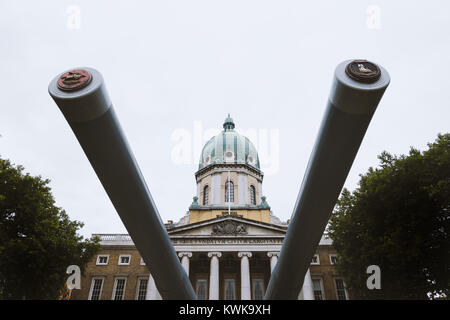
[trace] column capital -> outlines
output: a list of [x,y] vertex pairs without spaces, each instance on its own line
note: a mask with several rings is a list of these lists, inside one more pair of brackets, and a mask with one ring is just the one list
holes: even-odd
[[238,257],[241,258],[244,256],[247,256],[248,258],[252,257],[252,253],[250,252],[238,252]]
[[178,255],[179,258],[184,258],[182,257],[187,256],[189,258],[193,257],[192,256],[192,252],[179,252]]
[[222,253],[220,252],[208,252],[208,257],[210,258],[214,256],[217,256],[219,259],[222,255]]
[[270,258],[274,256],[278,258],[280,253],[281,252],[267,252],[267,256]]

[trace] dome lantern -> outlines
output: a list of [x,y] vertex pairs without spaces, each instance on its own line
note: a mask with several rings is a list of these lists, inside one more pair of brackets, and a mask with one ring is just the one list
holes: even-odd
[[225,120],[224,124],[223,125],[224,130],[226,131],[233,130],[235,127],[235,125],[232,118],[231,119],[230,114],[228,114],[228,116]]

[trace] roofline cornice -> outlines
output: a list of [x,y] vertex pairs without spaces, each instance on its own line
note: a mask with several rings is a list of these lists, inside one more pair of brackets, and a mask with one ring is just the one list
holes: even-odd
[[195,175],[197,182],[207,176],[211,174],[216,173],[227,172],[229,168],[233,168],[234,173],[235,171],[248,174],[254,177],[261,182],[262,182],[264,176],[263,172],[247,164],[243,163],[232,163],[224,164],[212,164],[205,167],[197,171]]

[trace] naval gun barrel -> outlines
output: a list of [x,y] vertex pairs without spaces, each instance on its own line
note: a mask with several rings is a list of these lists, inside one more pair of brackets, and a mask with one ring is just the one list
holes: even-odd
[[266,293],[265,299],[272,300],[287,299],[291,300],[297,298],[302,286],[304,278],[348,174],[372,117],[390,81],[389,73],[380,66],[365,60],[349,60],[339,64],[335,70],[333,82],[327,106],[315,144],[309,160],[278,260],[270,279]]
[[122,221],[153,277],[163,299],[197,299],[188,277],[180,263],[154,202],[120,125],[115,113],[101,74],[97,70],[90,68],[83,68],[69,71],[55,77],[49,85],[49,92],[68,122]]

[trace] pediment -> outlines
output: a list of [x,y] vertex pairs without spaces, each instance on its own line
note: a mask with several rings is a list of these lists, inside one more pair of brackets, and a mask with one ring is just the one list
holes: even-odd
[[191,237],[193,236],[210,237],[284,237],[287,227],[278,225],[265,223],[238,217],[221,217],[213,219],[174,227],[167,230],[170,237]]

